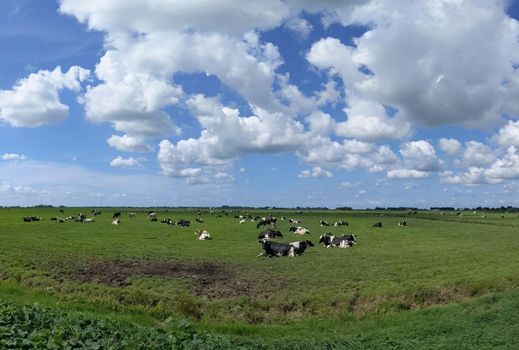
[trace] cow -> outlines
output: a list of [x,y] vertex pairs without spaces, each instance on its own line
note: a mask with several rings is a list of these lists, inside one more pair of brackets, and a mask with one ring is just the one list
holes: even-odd
[[50,221],[57,221],[57,217],[52,217],[51,216]]
[[303,227],[299,226],[291,226],[289,229],[289,231],[293,232],[295,234],[301,235],[310,234],[310,231],[307,229]]
[[290,257],[294,257],[300,255],[305,251],[307,247],[312,247],[315,245],[309,240],[304,240],[304,241],[288,243],[294,247],[289,251],[288,256]]
[[64,214],[64,210],[62,209],[59,210],[60,214]]
[[382,227],[382,223],[380,222],[378,222],[374,224],[373,223],[372,227],[380,227],[381,228]]
[[246,222],[246,220],[245,219],[241,219],[239,222],[239,224],[242,224]]
[[210,234],[205,230],[202,231],[198,229],[195,231],[195,235],[196,235],[198,240],[211,240],[212,238]]
[[333,226],[337,227],[340,226],[349,226],[348,222],[342,221],[344,220],[340,220],[335,222],[334,222]]
[[86,215],[83,213],[79,213],[75,218],[75,222],[82,222],[86,219]]
[[297,224],[301,223],[301,220],[291,219],[291,218],[287,221],[289,221],[289,223]]
[[257,256],[264,255],[268,257],[273,257],[286,256],[293,257],[301,254],[305,251],[308,246],[314,246],[313,243],[307,240],[299,242],[287,243],[281,243],[270,241],[265,239],[261,241],[263,252]]
[[321,227],[325,226],[329,226],[329,223],[321,219],[319,223]]
[[161,223],[164,223],[170,225],[174,224],[174,222],[169,218],[165,219],[163,219],[162,218]]
[[177,220],[176,225],[184,227],[189,227],[190,225],[190,221],[182,219],[178,221]]
[[399,226],[407,226],[407,224],[405,220],[403,220],[399,222],[398,225]]
[[156,217],[156,213],[155,212],[151,212],[149,213],[148,214],[148,219],[150,222],[154,222],[158,221]]
[[95,222],[95,217],[91,218],[86,218],[82,221],[85,223],[88,223]]
[[113,215],[112,219],[113,217],[113,219],[118,218],[122,215],[121,214],[120,212],[115,212]]
[[330,247],[334,247],[347,248],[352,246],[357,243],[356,242],[356,238],[355,234],[345,235],[338,237],[330,234],[332,233],[326,233],[328,234],[321,235],[320,238],[319,243],[323,243],[325,247],[329,248]]
[[275,238],[278,237],[283,237],[282,233],[280,231],[271,229],[270,228],[268,229],[263,231],[257,236],[258,240],[269,239]]
[[101,211],[100,211],[96,209],[92,210],[91,212],[94,216],[101,215]]
[[127,213],[128,217],[131,218],[135,218],[136,217],[136,213],[134,212],[131,212]]
[[205,221],[201,218],[197,217],[196,219],[195,217],[195,221],[199,223],[203,223]]
[[269,218],[265,217],[260,220],[257,225],[257,229],[258,228],[261,226],[263,226],[263,227],[269,224],[272,226],[275,226],[276,224],[277,219],[274,217],[270,216]]
[[115,225],[119,225],[121,223],[120,220],[121,219],[116,218],[112,220],[111,224]]

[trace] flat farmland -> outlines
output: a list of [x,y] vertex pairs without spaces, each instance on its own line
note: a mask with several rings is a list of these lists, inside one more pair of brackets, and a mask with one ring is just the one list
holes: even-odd
[[[148,222],[147,209],[103,208],[93,223],[55,222],[49,218],[71,216],[83,212],[90,217],[92,208],[66,208],[62,215],[57,208],[0,209],[0,298],[7,309],[34,308],[33,312],[53,320],[66,318],[71,325],[86,318],[95,322],[122,322],[127,326],[167,335],[182,332],[210,338],[208,348],[365,348],[369,349],[444,348],[512,348],[518,342],[519,318],[515,311],[519,305],[519,217],[514,213],[489,213],[420,211],[416,212],[306,211],[297,216],[294,211],[222,210],[190,210],[154,209],[160,222]],[[272,214],[278,218],[277,226],[284,236],[276,241],[289,242],[310,239],[315,245],[296,258],[257,256],[262,250],[256,237],[261,230],[250,219],[241,225],[235,215],[265,216]],[[348,249],[326,248],[318,244],[320,234],[356,234],[358,244]],[[300,220],[300,225],[310,230],[310,236],[296,236],[287,229],[293,224],[279,219],[283,216]],[[160,219],[191,220],[191,227],[162,224]],[[213,240],[197,241],[194,232],[197,228],[209,231]],[[108,333],[98,337],[112,339],[111,348],[131,348]],[[122,212],[120,225],[111,225],[113,212]],[[204,348],[192,344],[192,336],[177,348]],[[22,222],[25,216],[43,217],[39,222]],[[337,219],[347,221],[349,226],[332,226]],[[320,227],[319,220],[330,222],[330,227]],[[129,218],[126,212],[136,212],[136,218]],[[382,228],[371,227],[376,222],[382,222]],[[397,226],[404,219],[408,226]],[[204,223],[194,222],[200,216]]]

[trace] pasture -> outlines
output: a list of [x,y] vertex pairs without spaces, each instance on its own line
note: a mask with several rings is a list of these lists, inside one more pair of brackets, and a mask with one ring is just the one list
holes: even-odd
[[[102,213],[92,223],[54,222],[51,217],[90,213],[91,208],[65,208],[61,215],[58,208],[34,209],[0,208],[0,306],[14,314],[35,313],[51,323],[58,319],[68,326],[77,323],[115,322],[135,337],[144,331],[159,344],[163,336],[176,333],[178,342],[169,344],[170,348],[204,348],[197,341],[206,339],[207,348],[296,348],[437,349],[511,348],[518,343],[519,318],[514,311],[519,305],[519,231],[519,216],[511,213],[471,213],[409,212],[305,211],[300,216],[291,211],[227,211],[228,217],[218,209],[211,216],[208,210],[202,210],[203,223],[196,223],[197,210],[156,210],[159,222],[148,222],[146,209],[101,208]],[[246,214],[265,216],[271,213],[278,218],[277,226],[285,236],[275,241],[290,242],[309,239],[315,244],[298,257],[258,258],[262,250],[256,237],[261,230],[250,219],[241,225],[235,215]],[[348,249],[326,248],[318,244],[320,234],[328,232],[335,234],[356,234],[358,244]],[[287,229],[293,224],[279,220],[281,216],[302,220],[300,225],[310,230],[310,236],[296,236]],[[164,218],[191,220],[191,228],[159,223]],[[197,241],[195,229],[206,229],[214,238],[210,241]],[[332,222],[343,219],[350,226],[320,227],[319,220]],[[121,342],[99,343],[101,347],[130,348]],[[120,225],[111,225],[112,213],[122,212]],[[24,216],[41,216],[42,222],[22,222]],[[98,339],[113,339],[113,333],[99,332]],[[134,219],[125,215],[129,211],[138,213]],[[382,222],[383,228],[371,227],[376,222]],[[403,218],[408,226],[397,226]],[[0,329],[8,323],[0,318]]]

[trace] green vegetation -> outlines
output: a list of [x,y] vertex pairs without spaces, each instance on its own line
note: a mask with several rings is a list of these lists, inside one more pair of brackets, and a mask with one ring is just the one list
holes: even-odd
[[[123,213],[120,226],[110,225],[113,209],[103,211],[94,223],[52,222],[49,217],[60,216],[58,208],[12,209],[0,209],[0,345],[9,348],[130,348],[204,348],[222,348],[331,349],[364,348],[368,349],[511,348],[517,343],[519,320],[516,314],[519,304],[518,216],[510,213],[465,213],[420,211],[415,214],[406,212],[305,211],[301,216],[291,211],[275,211],[274,215],[302,219],[301,225],[311,230],[310,239],[316,244],[321,233],[356,233],[359,244],[349,249],[329,249],[316,245],[296,259],[256,257],[262,250],[256,238],[259,231],[252,221],[240,225],[234,215],[247,214],[266,216],[270,211],[217,212],[221,217],[202,211],[203,224],[195,223],[196,210],[157,210],[158,218],[187,219],[193,221],[190,228],[148,222],[145,210],[137,211],[137,218],[131,219]],[[304,239],[289,232],[287,221],[278,221],[286,243]],[[213,237],[213,241],[196,241],[193,233],[196,228],[207,229]],[[348,227],[319,227],[320,218],[330,222],[341,219],[350,222]],[[83,208],[65,208],[64,217],[91,210]],[[21,218],[32,215],[41,216],[44,221],[25,223]],[[409,226],[400,227],[396,224],[404,218]],[[377,221],[384,223],[382,228],[371,227]]]

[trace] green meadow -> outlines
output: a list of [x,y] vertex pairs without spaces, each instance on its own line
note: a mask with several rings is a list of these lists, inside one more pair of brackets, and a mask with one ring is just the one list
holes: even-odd
[[[0,348],[173,349],[513,349],[519,347],[519,216],[515,213],[490,213],[422,211],[415,212],[305,211],[299,216],[293,211],[235,211],[201,210],[202,223],[196,223],[197,210],[156,209],[158,219],[191,220],[191,228],[147,221],[147,209],[105,209],[92,223],[56,222],[49,218],[72,216],[84,211],[90,218],[92,208],[64,208],[64,215],[56,208],[0,208]],[[234,216],[247,214],[265,216],[271,213],[278,218],[277,226],[285,236],[277,241],[288,242],[310,239],[315,245],[296,258],[274,258],[258,257],[262,247],[255,238],[261,230],[250,219],[241,225]],[[358,244],[348,249],[326,248],[318,244],[320,234],[328,232],[336,234],[356,233]],[[292,225],[280,216],[302,220],[300,225],[312,231],[308,236],[297,236],[287,230]],[[193,233],[197,228],[208,230],[214,239],[199,242]],[[342,219],[350,226],[319,227],[320,219],[330,222]],[[112,213],[122,212],[120,225],[111,225]],[[40,222],[23,222],[23,216],[44,217]],[[136,218],[128,218],[126,212],[137,212]],[[371,227],[376,222],[382,222],[383,228]],[[397,226],[404,219],[408,226]]]

